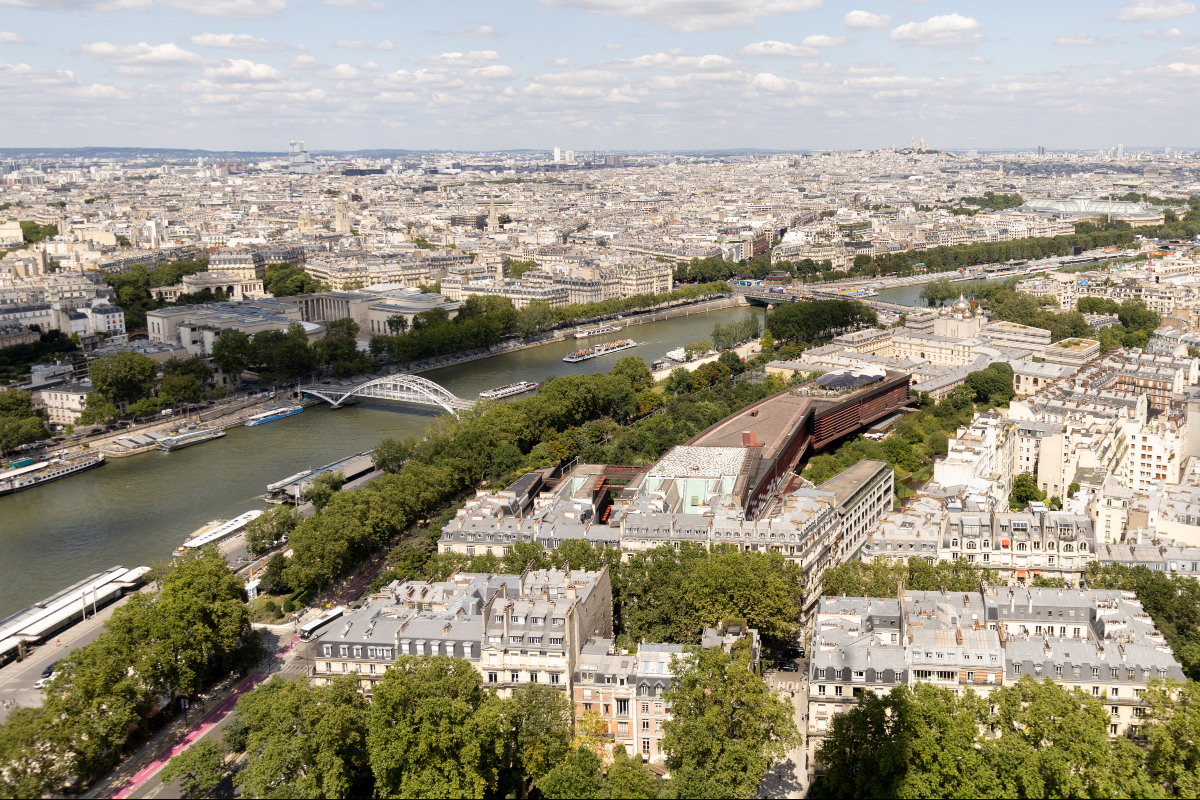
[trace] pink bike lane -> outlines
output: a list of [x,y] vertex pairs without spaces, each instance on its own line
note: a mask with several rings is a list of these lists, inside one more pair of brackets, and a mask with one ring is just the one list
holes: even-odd
[[123,800],[129,797],[148,780],[164,768],[169,761],[201,738],[227,715],[233,709],[241,695],[250,690],[271,674],[270,669],[276,660],[282,660],[298,640],[299,636],[294,636],[288,643],[279,649],[267,664],[251,673],[226,699],[221,702],[185,733],[174,745],[116,788],[109,796],[113,800]]

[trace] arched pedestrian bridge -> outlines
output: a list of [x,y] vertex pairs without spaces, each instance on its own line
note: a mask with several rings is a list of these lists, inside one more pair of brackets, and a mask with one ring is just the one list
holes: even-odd
[[399,375],[380,378],[357,384],[344,386],[322,385],[300,387],[300,392],[326,401],[337,408],[347,399],[354,396],[374,399],[393,400],[426,405],[440,406],[448,412],[454,414],[459,410],[471,408],[475,403],[457,397],[436,383],[420,377],[411,375]]

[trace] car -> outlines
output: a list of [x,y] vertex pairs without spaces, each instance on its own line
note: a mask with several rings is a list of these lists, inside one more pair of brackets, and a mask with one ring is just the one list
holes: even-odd
[[58,659],[50,664],[45,668],[41,674],[41,678],[47,678],[54,673],[56,667],[60,662]]
[[805,651],[802,647],[799,650],[799,658],[805,658]]
[[799,672],[799,666],[793,661],[786,661],[780,667],[781,671],[794,672]]
[[48,676],[41,678],[34,683],[34,689],[41,689],[53,681],[57,673],[53,672]]

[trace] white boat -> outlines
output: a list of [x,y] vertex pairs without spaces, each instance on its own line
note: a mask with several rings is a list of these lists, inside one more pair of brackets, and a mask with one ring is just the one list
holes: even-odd
[[157,448],[169,452],[225,436],[225,432],[218,429],[197,429],[161,437],[156,442]]
[[594,336],[618,332],[622,329],[618,326],[609,326],[577,331],[573,337],[577,339],[582,339]]
[[683,362],[687,360],[685,349],[681,347],[667,352],[665,357],[677,362]]
[[631,339],[624,339],[613,342],[595,345],[593,348],[574,352],[565,357],[563,361],[574,363],[632,348],[637,346],[636,342]]
[[540,384],[521,380],[520,382],[515,383],[480,392],[479,396],[484,399],[494,400],[495,399],[501,399],[532,391],[537,389]]
[[56,458],[14,469],[0,474],[0,496],[20,491],[101,466],[105,464],[105,456],[101,454],[68,461]]
[[286,417],[301,413],[304,410],[302,406],[297,405],[277,408],[256,414],[248,418],[244,426],[255,426]]

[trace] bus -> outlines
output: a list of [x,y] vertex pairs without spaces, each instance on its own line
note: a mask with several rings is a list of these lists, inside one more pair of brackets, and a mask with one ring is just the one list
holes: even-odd
[[346,606],[339,606],[325,612],[317,618],[303,625],[300,630],[300,635],[301,641],[308,641],[318,634],[321,630],[344,614],[346,610]]

